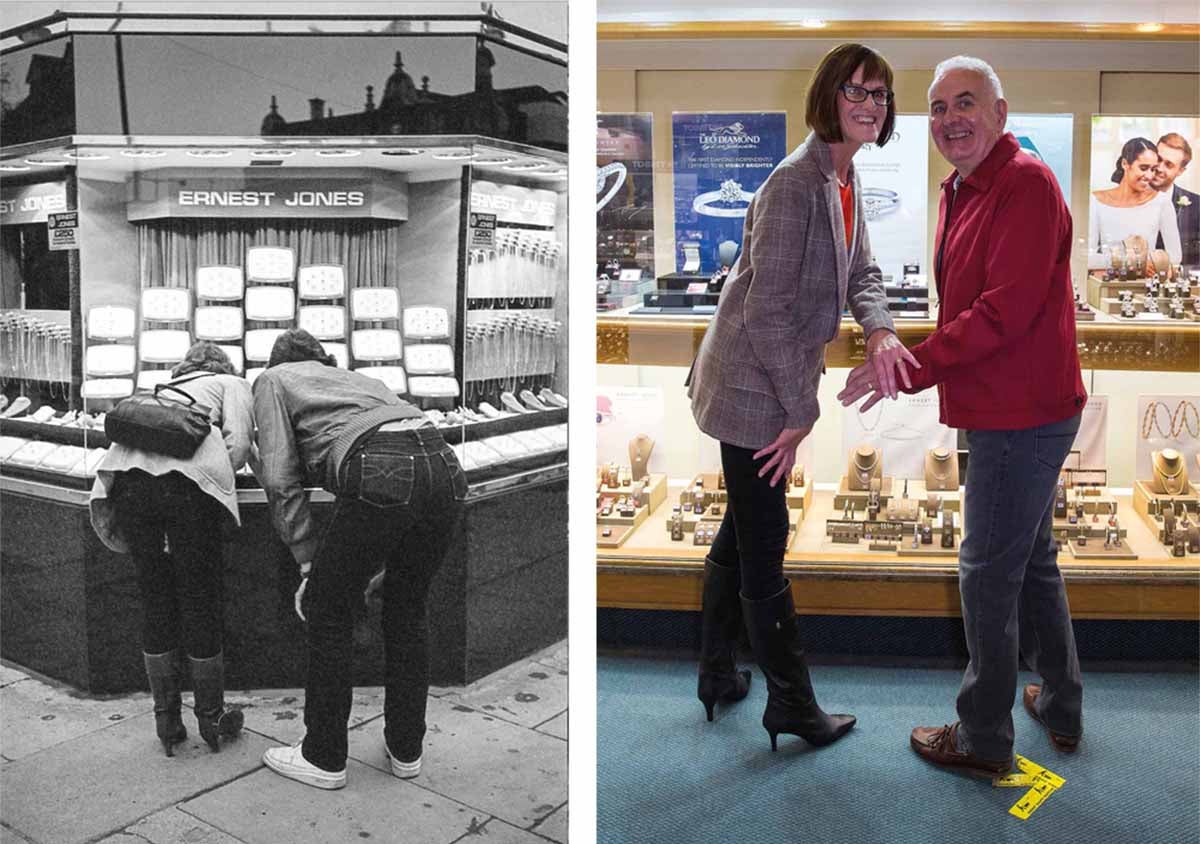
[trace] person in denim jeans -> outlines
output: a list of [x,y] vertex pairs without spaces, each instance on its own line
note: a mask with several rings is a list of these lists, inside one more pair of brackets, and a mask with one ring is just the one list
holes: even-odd
[[[1082,682],[1065,588],[1057,564],[1057,545],[1052,534],[1053,499],[1057,480],[1075,437],[1086,398],[1077,355],[1071,275],[1072,221],[1054,174],[1042,161],[1021,151],[1015,136],[1004,131],[1008,108],[996,71],[979,59],[957,56],[938,64],[929,93],[931,134],[940,152],[956,169],[943,182],[935,248],[935,272],[940,302],[936,331],[911,350],[921,365],[912,380],[911,392],[937,385],[943,424],[966,430],[969,450],[964,499],[964,532],[959,555],[960,590],[969,661],[957,699],[958,722],[940,727],[916,727],[909,736],[912,749],[931,763],[991,776],[1012,768],[1014,732],[1011,714],[1020,652],[1044,682],[1024,687],[1023,704],[1060,752],[1074,750],[1082,733]],[[848,405],[869,394],[863,411],[883,397],[868,366],[853,369],[839,398]]]
[[[307,622],[308,658],[305,710],[306,737],[297,745],[266,750],[263,763],[282,775],[319,788],[334,789],[346,785],[347,733],[352,697],[353,605],[362,599],[364,584],[381,563],[384,567],[382,624],[385,643],[385,749],[396,777],[417,777],[421,763],[428,681],[426,603],[429,587],[447,552],[467,492],[466,478],[453,450],[418,408],[397,398],[382,382],[338,367],[309,332],[293,328],[276,339],[268,366],[253,386],[260,463],[255,470],[267,494],[274,524],[299,565],[301,580],[295,596],[296,613]],[[304,487],[320,485],[336,496],[333,515],[320,536],[315,530]]]

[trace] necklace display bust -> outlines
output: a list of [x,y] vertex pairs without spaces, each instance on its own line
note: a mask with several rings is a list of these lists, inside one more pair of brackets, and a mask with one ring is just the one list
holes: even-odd
[[956,452],[948,448],[939,447],[927,451],[924,470],[926,487],[928,491],[957,491],[959,487],[959,475],[958,456]]

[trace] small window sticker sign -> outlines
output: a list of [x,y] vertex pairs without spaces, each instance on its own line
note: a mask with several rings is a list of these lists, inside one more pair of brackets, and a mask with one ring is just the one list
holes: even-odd
[[469,227],[470,233],[469,244],[470,248],[483,247],[494,247],[496,243],[496,236],[497,214],[469,212]]
[[49,250],[75,250],[79,249],[78,236],[78,211],[73,211],[49,213],[47,217],[47,225],[49,245]]

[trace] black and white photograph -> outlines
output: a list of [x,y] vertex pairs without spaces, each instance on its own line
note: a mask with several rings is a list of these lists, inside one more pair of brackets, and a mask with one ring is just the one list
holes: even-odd
[[568,427],[567,6],[566,2],[216,3],[147,2],[3,3],[0,39],[0,520],[0,836],[6,842],[458,842],[566,842],[568,829]]

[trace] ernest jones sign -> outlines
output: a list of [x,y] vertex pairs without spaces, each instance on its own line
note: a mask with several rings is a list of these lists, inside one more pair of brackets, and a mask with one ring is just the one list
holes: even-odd
[[228,179],[199,177],[167,178],[139,177],[130,182],[131,197],[127,207],[127,216],[130,221],[164,218],[340,218],[365,217],[400,220],[408,219],[407,185],[402,181],[382,176],[378,178],[254,178]]

